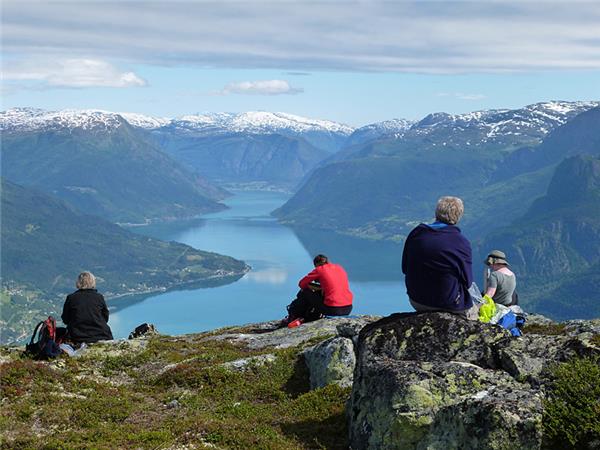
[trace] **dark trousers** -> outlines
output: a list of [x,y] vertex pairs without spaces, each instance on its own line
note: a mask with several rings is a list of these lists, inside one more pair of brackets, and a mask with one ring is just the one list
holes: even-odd
[[352,305],[340,307],[332,307],[323,304],[323,298],[320,291],[313,291],[309,289],[303,289],[298,292],[297,296],[287,308],[290,318],[304,318],[305,322],[313,321],[319,319],[324,315],[333,316],[340,316],[349,315],[352,309]]

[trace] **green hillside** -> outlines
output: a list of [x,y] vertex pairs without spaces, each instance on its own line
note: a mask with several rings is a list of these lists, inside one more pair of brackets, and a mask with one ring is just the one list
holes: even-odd
[[518,276],[519,288],[525,304],[539,312],[559,319],[575,317],[580,318],[591,318],[600,316],[600,294],[597,288],[600,276],[600,158],[587,156],[575,156],[567,159],[558,166],[545,196],[536,200],[525,215],[508,226],[488,235],[480,247],[483,252],[495,248],[500,248],[510,256],[510,262]]
[[2,201],[1,258],[3,294],[2,301],[2,340],[17,337],[20,325],[30,328],[29,316],[56,312],[66,293],[74,290],[74,279],[81,270],[90,270],[98,276],[98,289],[108,297],[168,289],[187,284],[225,282],[238,278],[248,269],[244,263],[233,258],[194,249],[184,244],[165,242],[134,234],[95,216],[80,213],[59,200],[2,179]]
[[[440,151],[415,149],[393,156],[372,156],[334,162],[314,171],[311,177],[287,203],[273,213],[283,222],[299,227],[306,226],[317,227],[359,237],[374,239],[402,240],[416,222],[432,219],[434,205],[441,192],[448,195],[462,195],[471,189],[484,183],[487,174],[494,166],[496,157],[492,155],[451,150]],[[376,145],[384,148],[387,154],[392,142],[383,142]],[[318,212],[318,220],[314,219]]]
[[142,132],[133,128],[121,118],[119,127],[95,129],[70,128],[27,131],[19,130],[2,132],[2,176],[18,184],[32,187],[60,198],[84,212],[100,216],[115,222],[143,223],[148,220],[192,216],[225,208],[218,201],[226,196],[226,192],[213,186],[175,161],[148,140]]
[[388,138],[372,142],[362,148],[343,151],[322,167],[315,170],[298,191],[287,203],[273,213],[281,222],[298,227],[314,227],[363,238],[400,241],[418,222],[432,219],[435,202],[441,195],[457,195],[465,200],[465,216],[461,225],[470,238],[481,238],[491,231],[521,217],[531,205],[534,199],[545,193],[554,168],[564,157],[583,153],[598,154],[600,135],[600,107],[582,113],[551,132],[539,146],[532,146],[538,136],[523,134],[515,130],[505,136],[498,134],[493,140],[476,127],[446,126],[436,126],[435,131],[430,131],[428,122],[398,138]]
[[176,159],[195,169],[204,176],[217,182],[232,183],[265,182],[290,188],[294,186],[320,161],[330,154],[327,151],[316,147],[302,138],[272,134],[226,133],[214,135],[197,135],[186,133],[163,133],[155,132],[155,137],[162,147]]

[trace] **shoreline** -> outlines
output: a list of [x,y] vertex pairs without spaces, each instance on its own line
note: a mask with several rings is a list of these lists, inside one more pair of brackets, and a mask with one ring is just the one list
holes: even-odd
[[163,286],[149,289],[146,290],[113,295],[105,295],[106,300],[115,300],[139,295],[141,296],[154,293],[164,293],[177,288],[192,285],[198,285],[206,282],[222,280],[229,278],[239,277],[238,279],[242,277],[252,270],[251,266],[246,265],[246,269],[241,272],[234,272],[223,275],[215,275],[199,280],[193,280],[176,283],[167,287]]
[[[155,224],[182,222],[201,219],[208,215],[217,213],[231,208],[227,205],[223,203],[218,203],[219,205],[223,205],[223,208],[213,211],[187,216],[175,217],[171,216],[146,219],[145,222],[138,223],[124,222],[113,222],[117,225],[124,228],[132,228],[143,227]],[[287,188],[281,187],[274,185],[256,186],[251,183],[246,184],[241,184],[223,185],[224,188],[233,195],[226,197],[229,198],[235,195],[236,192],[250,192],[254,191],[259,192],[275,192],[289,195],[293,195],[293,191]]]

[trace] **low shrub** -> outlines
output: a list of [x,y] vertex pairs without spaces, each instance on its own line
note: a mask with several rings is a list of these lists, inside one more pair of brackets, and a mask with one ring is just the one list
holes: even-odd
[[552,448],[571,449],[596,448],[600,447],[600,365],[598,359],[582,358],[576,358],[564,363],[556,365],[551,372],[551,379],[548,386],[547,398],[544,404],[544,416],[543,418],[545,447]]

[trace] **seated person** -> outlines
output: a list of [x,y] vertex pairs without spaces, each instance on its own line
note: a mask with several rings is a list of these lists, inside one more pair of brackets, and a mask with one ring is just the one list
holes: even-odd
[[503,251],[493,250],[489,254],[484,262],[489,268],[488,274],[484,284],[485,288],[484,294],[488,295],[496,303],[508,306],[517,304],[516,295],[516,275],[508,268],[509,264]]
[[330,263],[325,255],[318,254],[313,261],[315,269],[308,274],[299,281],[300,290],[296,298],[288,307],[288,316],[282,323],[287,324],[298,319],[305,322],[318,319],[323,315],[340,316],[351,314],[353,295],[350,290],[347,274],[341,265]]
[[113,340],[111,329],[108,325],[109,313],[106,303],[103,296],[96,291],[96,281],[94,275],[88,271],[80,273],[76,282],[77,291],[68,295],[64,304],[62,316],[63,321],[67,327],[67,338],[75,343],[91,343],[103,340]]
[[405,275],[405,282],[410,303],[418,311],[444,311],[459,314],[475,321],[478,317],[478,308],[474,305],[468,290],[473,281],[472,270],[472,252],[470,243],[461,233],[460,229],[456,226],[465,211],[462,199],[455,197],[443,197],[438,200],[435,213],[436,221],[430,224],[421,224],[412,230],[405,241],[402,259],[402,270]]

